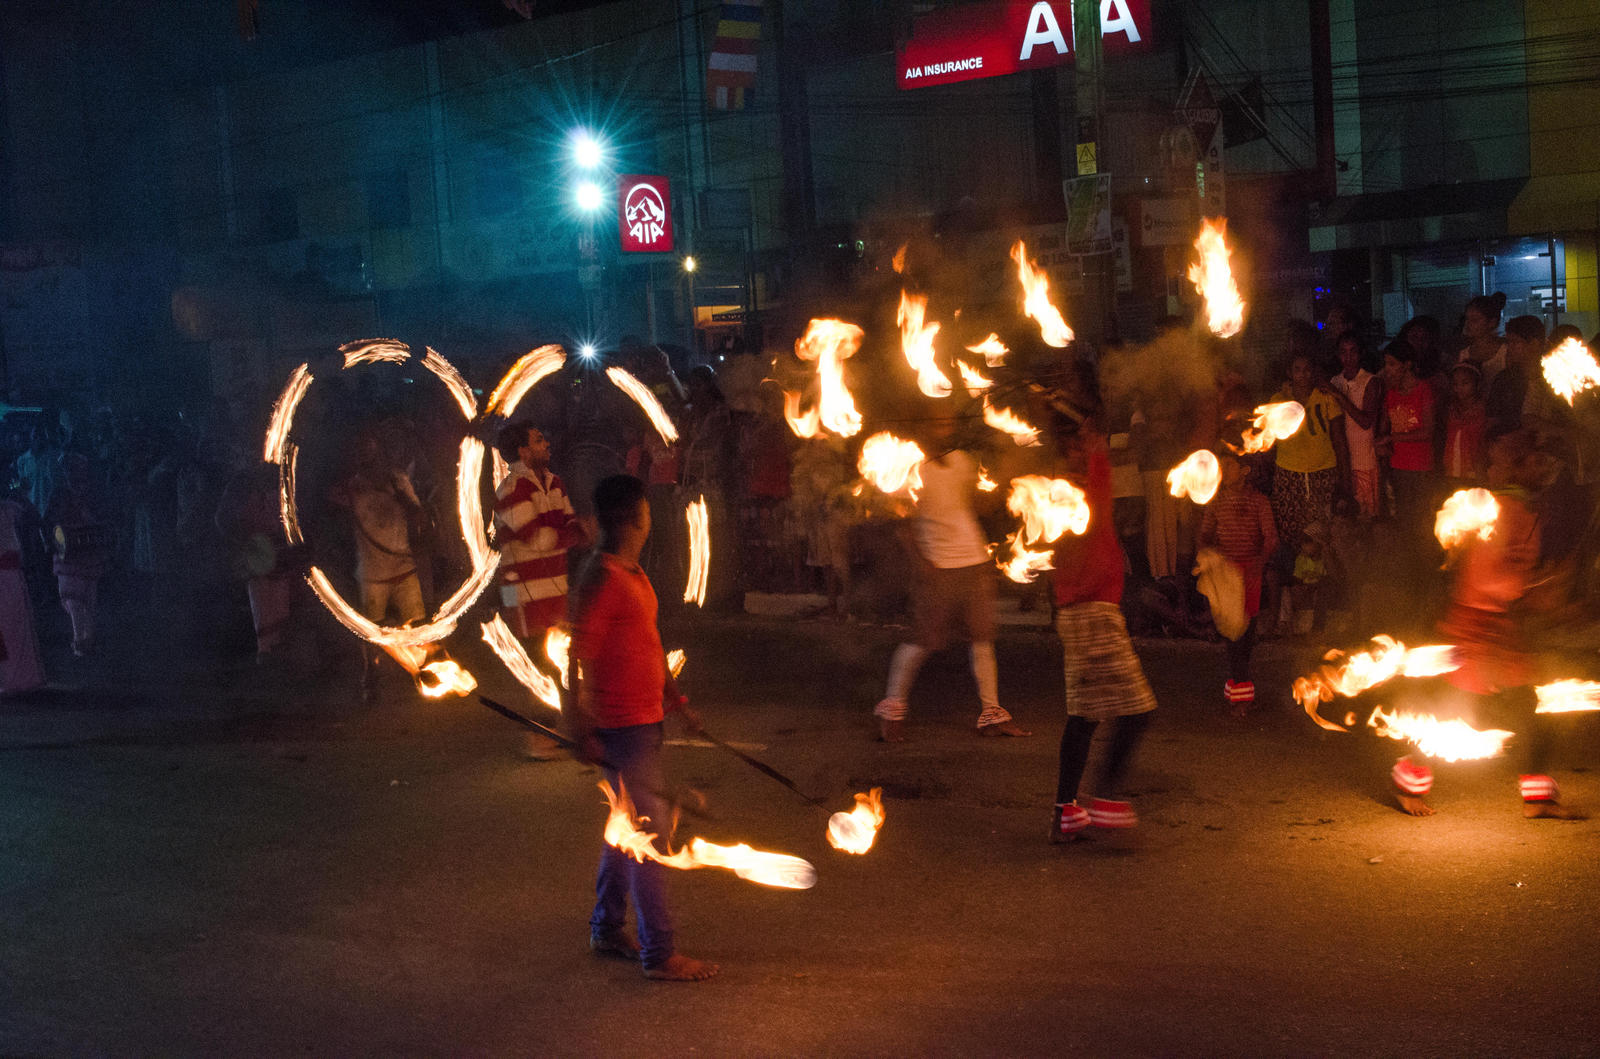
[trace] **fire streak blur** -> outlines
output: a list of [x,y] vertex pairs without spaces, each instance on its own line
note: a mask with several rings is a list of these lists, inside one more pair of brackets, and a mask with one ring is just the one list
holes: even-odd
[[1538,705],[1535,712],[1547,714],[1574,712],[1584,712],[1600,710],[1600,682],[1569,679],[1535,687]]
[[688,529],[690,554],[684,601],[704,607],[710,563],[710,538],[708,508],[702,496],[686,506],[686,518]]
[[1343,731],[1348,729],[1321,717],[1317,710],[1318,705],[1337,696],[1354,697],[1373,687],[1396,677],[1418,678],[1442,675],[1458,668],[1454,647],[1449,645],[1430,645],[1410,649],[1386,633],[1373,637],[1374,647],[1348,656],[1337,650],[1327,652],[1324,664],[1314,674],[1296,679],[1293,685],[1293,695],[1315,723],[1328,730]]
[[1410,741],[1422,754],[1451,762],[1486,758],[1498,755],[1514,733],[1499,729],[1477,730],[1461,719],[1443,720],[1429,715],[1398,711],[1388,712],[1378,706],[1369,717],[1367,723],[1379,735],[1400,741]]
[[603,838],[607,843],[642,862],[647,858],[668,867],[684,870],[706,867],[721,867],[732,871],[741,878],[772,887],[791,889],[809,889],[817,880],[815,868],[802,858],[756,850],[745,844],[722,846],[697,838],[675,853],[663,854],[654,847],[655,834],[642,830],[642,825],[655,823],[644,818],[635,823],[635,810],[625,791],[613,791],[608,783],[602,780],[599,786],[607,800],[610,809]]

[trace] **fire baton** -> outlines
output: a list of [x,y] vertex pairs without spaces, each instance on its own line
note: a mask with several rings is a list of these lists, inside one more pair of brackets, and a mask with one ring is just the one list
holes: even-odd
[[808,803],[828,813],[827,805],[823,800],[808,795],[790,778],[766,763],[747,754],[701,727],[695,733],[709,742],[735,756],[751,767],[775,780],[792,791]]
[[[480,695],[479,700],[481,704],[509,720],[548,737],[567,750],[574,751],[579,750],[578,743],[555,730],[532,719],[486,696]],[[702,808],[682,803],[681,799],[669,796],[659,791],[650,791],[657,797],[671,805],[678,810],[703,819],[716,819]],[[617,774],[618,769],[602,758],[593,764]],[[704,799],[698,792],[691,789],[691,793],[703,803]]]

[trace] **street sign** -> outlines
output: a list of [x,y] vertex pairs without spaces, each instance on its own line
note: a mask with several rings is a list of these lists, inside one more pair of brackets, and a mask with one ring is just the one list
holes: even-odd
[[623,252],[644,252],[659,253],[672,251],[674,246],[671,209],[670,184],[666,176],[623,175],[618,180],[619,196],[618,213],[620,248]]
[[[1073,3],[1069,0],[985,0],[937,9],[914,20],[911,36],[897,48],[897,86],[908,89],[1011,74],[1024,70],[1047,68],[1074,61]],[[1103,51],[1109,56],[1148,49],[1152,42],[1149,0],[1100,0]]]

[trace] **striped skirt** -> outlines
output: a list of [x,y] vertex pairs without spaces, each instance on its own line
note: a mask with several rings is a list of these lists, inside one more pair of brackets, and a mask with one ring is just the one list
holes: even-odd
[[1116,604],[1092,601],[1059,609],[1055,627],[1063,645],[1066,706],[1068,714],[1096,721],[1151,711],[1157,704],[1129,638],[1121,610]]

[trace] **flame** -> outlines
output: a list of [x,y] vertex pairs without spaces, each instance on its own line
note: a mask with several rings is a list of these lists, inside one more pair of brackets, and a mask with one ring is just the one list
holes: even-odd
[[686,662],[686,652],[681,649],[674,649],[666,653],[666,660],[667,667],[671,675],[675,678],[681,673]]
[[435,648],[428,646],[401,644],[380,644],[413,678],[420,693],[429,698],[442,698],[448,695],[463,696],[476,689],[477,682],[470,672]]
[[677,429],[653,393],[623,368],[614,366],[606,369],[607,376],[642,408],[664,442],[670,445],[678,440]]
[[1036,271],[1027,259],[1024,242],[1020,240],[1011,248],[1011,256],[1018,266],[1018,277],[1024,292],[1023,313],[1038,322],[1043,340],[1052,347],[1063,348],[1074,339],[1073,331],[1065,322],[1059,310],[1050,302],[1048,294],[1049,283],[1047,275],[1041,271]]
[[1024,475],[1012,480],[1007,506],[1010,511],[1023,519],[1023,535],[1025,544],[1053,543],[1068,532],[1081,536],[1089,525],[1090,511],[1085,492],[1069,481],[1037,475]]
[[1237,334],[1243,327],[1246,304],[1240,296],[1229,262],[1232,252],[1225,242],[1226,219],[1213,220],[1204,217],[1201,230],[1194,244],[1201,259],[1189,267],[1187,276],[1204,299],[1209,329],[1219,337],[1228,338]]
[[347,343],[339,347],[344,356],[344,368],[348,369],[362,363],[404,363],[411,355],[410,347],[404,343],[391,339],[370,339]]
[[1553,391],[1563,397],[1570,405],[1579,392],[1600,386],[1600,367],[1590,349],[1577,338],[1568,338],[1558,347],[1543,357],[1541,363],[1544,376]]
[[1440,544],[1448,550],[1461,544],[1473,537],[1485,542],[1492,536],[1499,513],[1499,505],[1492,493],[1482,487],[1457,491],[1447,498],[1436,515],[1434,533]]
[[1040,442],[1039,431],[1009,410],[996,408],[985,396],[982,416],[987,425],[1011,436],[1018,446],[1038,446]]
[[901,330],[903,352],[907,361],[918,374],[918,386],[922,393],[931,398],[944,398],[951,395],[952,387],[949,379],[937,367],[933,342],[941,326],[936,322],[924,325],[927,297],[919,295],[911,295],[902,290],[897,320]]
[[990,367],[996,367],[1003,363],[1004,359],[1009,352],[1008,348],[1002,343],[997,334],[991,333],[985,339],[974,345],[966,347],[969,352],[978,353],[985,357],[986,364]]
[[321,570],[314,566],[310,569],[308,579],[314,591],[339,621],[359,636],[381,647],[420,646],[441,640],[452,632],[459,620],[493,580],[499,557],[489,546],[482,510],[481,478],[485,449],[482,441],[469,437],[462,440],[457,472],[458,514],[473,570],[457,590],[442,605],[432,621],[422,625],[387,627],[373,623],[349,605],[338,593]]
[[1317,710],[1318,705],[1337,696],[1352,697],[1396,677],[1419,678],[1442,675],[1460,667],[1452,645],[1433,645],[1409,648],[1386,633],[1373,637],[1373,647],[1349,656],[1339,651],[1329,651],[1324,663],[1315,673],[1296,679],[1293,685],[1294,698],[1320,727],[1340,732],[1346,729],[1321,717]]
[[1069,481],[1037,475],[1026,475],[1012,479],[1007,508],[1022,519],[1022,527],[1006,540],[1011,556],[997,564],[1007,577],[1018,583],[1030,583],[1041,571],[1051,569],[1051,552],[1038,549],[1036,545],[1053,543],[1067,533],[1083,535],[1091,518],[1085,493]]
[[477,683],[473,675],[453,660],[445,659],[425,664],[416,676],[419,687],[424,695],[431,698],[439,698],[449,695],[463,696],[476,689]]
[[804,439],[816,438],[821,432],[821,413],[819,408],[813,408],[802,415],[800,411],[801,393],[793,391],[784,391],[784,416],[790,427],[797,436]]
[[570,630],[563,624],[549,626],[546,633],[544,647],[546,657],[558,668],[561,688],[569,688],[569,663],[571,640]]
[[298,521],[295,482],[298,458],[298,447],[289,442],[286,446],[286,457],[279,464],[280,506],[280,519],[284,529],[286,540],[292,545],[302,544],[304,540]]
[[885,821],[885,811],[881,800],[882,788],[873,788],[867,793],[855,794],[856,806],[849,812],[838,812],[831,815],[828,822],[827,839],[832,848],[855,854],[865,854],[872,848],[877,832]]
[[1368,718],[1367,725],[1375,729],[1377,734],[1400,741],[1410,741],[1423,754],[1450,762],[1488,758],[1497,755],[1514,733],[1499,729],[1478,730],[1459,719],[1444,721],[1430,715],[1396,711],[1389,714],[1378,706]]
[[560,692],[555,681],[537,668],[501,616],[497,615],[482,627],[483,638],[515,678],[541,702],[559,712],[561,708]]
[[490,416],[497,415],[510,420],[521,400],[540,380],[563,367],[567,355],[559,345],[548,344],[532,350],[520,358],[505,374],[492,392],[484,413]]
[[[796,354],[802,361],[816,361],[819,386],[819,399],[815,413],[823,426],[842,437],[852,437],[861,430],[862,418],[843,379],[843,363],[858,351],[863,333],[860,327],[835,319],[812,319],[803,337],[796,342]],[[814,436],[815,430],[809,435],[797,426],[799,397],[796,393],[792,415],[786,393],[786,418],[801,437]]]
[[998,489],[998,485],[989,475],[986,469],[979,464],[979,475],[976,488],[982,492],[992,492]]
[[697,837],[676,853],[661,854],[654,846],[655,834],[642,830],[640,825],[650,823],[646,818],[635,823],[635,811],[625,790],[615,791],[603,780],[599,785],[607,800],[610,810],[604,832],[605,842],[642,862],[647,858],[668,867],[685,870],[707,867],[721,867],[732,871],[741,878],[768,886],[790,889],[809,889],[816,881],[815,867],[803,859],[787,855],[756,850],[743,843],[733,846],[718,845]]
[[1255,410],[1252,427],[1245,432],[1241,446],[1228,445],[1235,452],[1242,455],[1263,452],[1271,448],[1278,441],[1286,440],[1299,430],[1304,421],[1305,408],[1296,401],[1285,401],[1258,406]]
[[976,396],[982,391],[989,389],[993,386],[993,382],[964,361],[958,360],[956,365],[969,395]]
[[705,500],[702,495],[697,501],[691,502],[686,506],[686,518],[688,527],[690,554],[684,602],[693,602],[702,608],[705,604],[711,547],[708,512]]
[[430,347],[426,347],[426,353],[422,365],[443,383],[460,408],[465,419],[470,421],[477,415],[477,403],[471,388],[453,365]]
[[863,443],[858,462],[858,469],[862,476],[884,493],[893,495],[903,493],[913,500],[922,486],[920,467],[926,456],[919,446],[913,442],[901,439],[887,432],[880,432],[871,436]]
[[1202,505],[1209,503],[1215,496],[1220,485],[1221,472],[1219,463],[1214,453],[1204,448],[1192,453],[1181,463],[1167,474],[1170,494],[1175,497],[1189,497],[1194,503]]
[[264,444],[264,460],[282,466],[290,431],[297,408],[313,380],[307,363],[302,363],[292,373],[282,393],[274,406]]
[[907,249],[907,245],[902,245],[895,253],[892,258],[891,263],[894,272],[901,275],[904,271]]
[[1583,712],[1600,710],[1600,682],[1569,679],[1535,687],[1538,703],[1535,712],[1547,714],[1573,712]]
[[1051,550],[1032,550],[1020,543],[1021,530],[1008,536],[1006,542],[1009,552],[1008,558],[997,561],[997,565],[1007,578],[1016,583],[1025,584],[1033,582],[1040,573],[1053,569]]

